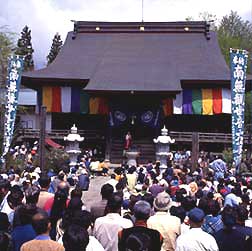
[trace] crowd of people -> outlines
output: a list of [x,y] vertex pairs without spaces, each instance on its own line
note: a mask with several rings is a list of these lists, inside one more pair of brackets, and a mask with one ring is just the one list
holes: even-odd
[[[190,151],[177,151],[170,155],[166,169],[160,168],[160,163],[150,161],[145,165],[129,166],[125,163],[114,169],[109,169],[108,163],[104,162],[101,174],[110,174],[110,178],[106,177],[100,191],[101,200],[97,200],[97,196],[88,208],[85,204],[85,194],[89,188],[90,178],[93,174],[89,158],[84,158],[80,166],[70,167],[65,167],[56,174],[51,172],[44,173],[37,167],[29,166],[22,172],[18,168],[10,167],[6,170],[1,170],[0,181],[0,251],[41,251],[54,250],[77,251],[92,250],[97,251],[146,250],[161,251],[174,250],[178,251],[201,250],[218,250],[223,251],[242,250],[252,250],[252,182],[249,176],[243,176],[228,166],[221,156],[208,156],[205,152],[200,152],[197,168],[192,168]],[[243,162],[249,171],[248,165]]]

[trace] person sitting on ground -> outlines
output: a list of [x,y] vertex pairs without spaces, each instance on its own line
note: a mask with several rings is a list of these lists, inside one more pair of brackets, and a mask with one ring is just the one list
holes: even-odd
[[92,222],[94,223],[97,218],[100,217],[105,216],[105,209],[109,198],[112,196],[113,192],[113,186],[109,184],[105,184],[101,187],[101,191],[100,193],[103,199],[97,202],[92,204],[90,210],[92,217]]
[[105,184],[109,184],[113,186],[114,190],[115,193],[116,191],[116,186],[118,183],[117,179],[116,181],[116,176],[113,172],[111,175],[111,179],[109,179],[109,180],[105,182]]
[[205,215],[203,211],[204,210],[202,210],[198,208],[193,208],[195,209],[190,210],[188,216],[189,218],[189,222],[191,229],[186,232],[178,237],[176,243],[176,251],[192,251],[190,250],[199,251],[205,250],[212,251],[218,251],[218,247],[216,242],[214,238],[209,234],[205,232],[201,229],[201,227],[203,223]]
[[147,221],[150,216],[151,211],[151,207],[149,203],[145,201],[139,200],[134,206],[134,210],[135,222],[133,227],[126,229],[121,230],[118,234],[119,237],[118,248],[119,251],[134,250],[134,251],[141,250],[153,250],[157,251],[161,250],[163,239],[162,235],[156,230],[151,229],[147,228]]
[[57,251],[65,251],[64,247],[60,244],[50,239],[49,233],[50,231],[51,226],[48,215],[46,212],[42,212],[34,215],[32,219],[32,226],[36,233],[36,235],[35,239],[24,243],[21,247],[20,251],[34,251],[32,250],[46,251],[50,250]]

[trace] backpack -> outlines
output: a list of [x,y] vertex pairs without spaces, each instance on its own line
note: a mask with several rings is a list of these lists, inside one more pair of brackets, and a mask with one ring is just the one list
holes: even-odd
[[125,250],[128,251],[151,251],[151,246],[152,240],[151,242],[151,237],[145,233],[139,232],[133,232],[135,233],[131,233],[127,238],[125,242]]

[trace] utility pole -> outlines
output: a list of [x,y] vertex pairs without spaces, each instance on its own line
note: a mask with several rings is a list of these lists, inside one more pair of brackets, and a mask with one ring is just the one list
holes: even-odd
[[46,106],[41,106],[40,109],[40,129],[39,146],[39,161],[42,174],[45,173],[45,138],[46,116]]

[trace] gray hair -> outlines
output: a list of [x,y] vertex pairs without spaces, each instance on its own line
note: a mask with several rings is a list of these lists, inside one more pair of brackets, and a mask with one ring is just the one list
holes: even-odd
[[149,203],[145,201],[141,200],[137,202],[136,203],[134,206],[134,216],[135,216],[137,220],[147,220],[150,216],[151,211],[151,207]]

